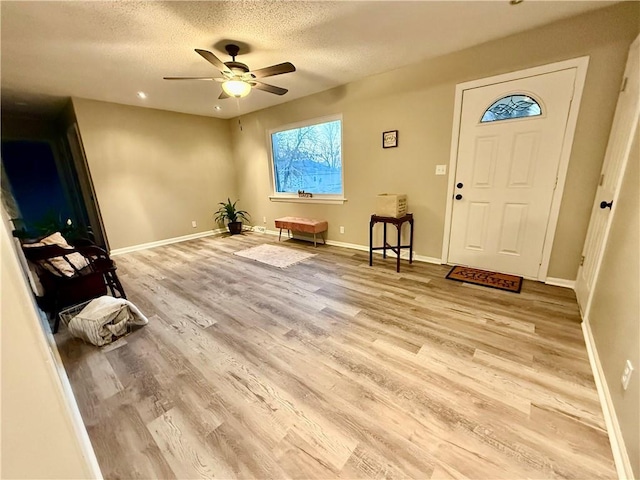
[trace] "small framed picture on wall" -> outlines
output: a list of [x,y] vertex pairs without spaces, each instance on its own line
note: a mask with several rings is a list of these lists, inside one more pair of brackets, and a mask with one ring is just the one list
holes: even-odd
[[391,131],[387,131],[383,132],[382,137],[382,144],[383,148],[392,148],[398,146],[398,130],[393,130]]

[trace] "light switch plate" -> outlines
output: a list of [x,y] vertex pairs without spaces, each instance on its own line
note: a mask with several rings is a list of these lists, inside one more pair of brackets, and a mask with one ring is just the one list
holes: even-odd
[[435,175],[446,175],[447,166],[445,165],[436,165]]

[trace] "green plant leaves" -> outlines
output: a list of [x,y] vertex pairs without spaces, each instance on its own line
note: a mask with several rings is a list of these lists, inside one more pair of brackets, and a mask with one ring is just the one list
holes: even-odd
[[246,211],[235,208],[238,201],[232,202],[229,197],[226,202],[219,202],[220,207],[215,213],[215,221],[219,223],[226,221],[231,223],[239,221],[249,221],[250,214]]

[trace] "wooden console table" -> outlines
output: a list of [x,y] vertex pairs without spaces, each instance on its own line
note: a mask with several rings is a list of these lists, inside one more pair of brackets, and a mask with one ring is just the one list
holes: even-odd
[[[409,263],[412,264],[413,244],[413,229],[414,223],[413,214],[409,213],[400,218],[371,215],[370,224],[370,230],[369,261],[369,265],[373,266],[373,250],[383,250],[383,258],[386,258],[386,250],[389,249],[397,255],[397,262],[396,271],[400,272],[400,254],[402,249],[409,249]],[[383,247],[373,247],[373,228],[376,223],[383,223],[384,227],[383,234]],[[387,224],[391,224],[395,226],[397,230],[397,245],[393,246],[387,243]],[[408,245],[401,245],[401,232],[402,226],[405,222],[409,222],[410,226],[410,240]]]

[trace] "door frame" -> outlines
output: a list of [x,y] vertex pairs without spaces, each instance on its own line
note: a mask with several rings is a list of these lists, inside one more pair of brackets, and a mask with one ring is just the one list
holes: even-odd
[[590,56],[584,56],[576,58],[521,70],[462,83],[456,85],[449,170],[442,251],[442,263],[448,263],[453,207],[453,200],[457,163],[463,95],[464,91],[487,86],[574,68],[576,69],[573,97],[570,105],[558,169],[556,186],[553,195],[543,248],[541,264],[536,279],[542,281],[546,280],[558,219],[574,137]]
[[[586,304],[582,305],[578,304],[583,317],[588,322],[589,315],[595,289],[601,269],[605,251],[609,240],[610,232],[614,217],[616,212],[616,208],[622,185],[629,162],[630,153],[634,140],[635,131],[640,120],[640,117],[636,114],[631,125],[630,134],[624,152],[624,158],[615,187],[615,191],[611,200],[613,202],[605,225],[602,241],[600,249],[596,254],[596,264],[593,277],[593,284],[587,298]],[[625,81],[629,61],[633,48],[640,48],[640,35],[638,35],[630,45],[622,81]],[[595,197],[590,216],[590,222],[585,237],[585,245],[581,248],[582,256],[586,253],[585,248],[592,217],[596,202]],[[582,267],[582,264],[578,269],[576,276],[576,284],[578,284]],[[601,175],[606,165],[603,163],[600,171]],[[640,113],[640,103],[635,110]],[[622,85],[618,95],[618,100],[622,90]],[[613,130],[613,122],[608,136]],[[605,161],[607,152],[605,150]]]
[[98,203],[94,185],[89,168],[86,154],[77,122],[73,122],[66,130],[66,138],[72,163],[76,172],[80,186],[80,194],[83,198],[89,219],[94,232],[96,242],[110,252],[109,244],[101,212]]

